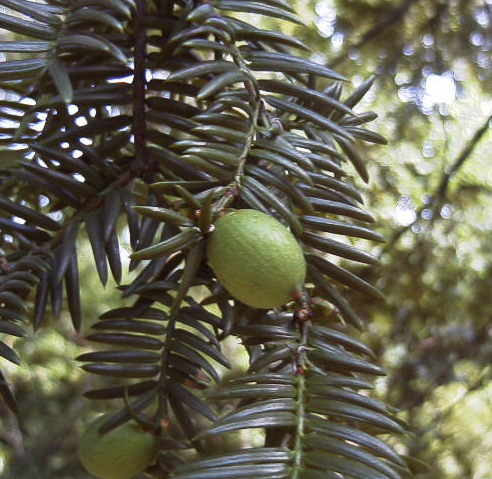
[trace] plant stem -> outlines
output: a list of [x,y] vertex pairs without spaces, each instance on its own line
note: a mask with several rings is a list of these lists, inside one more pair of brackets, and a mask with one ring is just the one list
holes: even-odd
[[143,21],[146,15],[146,4],[145,0],[136,0],[135,5],[134,28],[134,64],[133,91],[133,130],[135,150],[135,160],[132,169],[144,177],[148,171],[152,166],[149,162],[146,149],[146,129],[145,106],[146,79],[145,74],[146,42],[147,42],[146,31]]
[[249,96],[249,103],[252,108],[252,114],[249,119],[249,127],[239,158],[239,162],[235,172],[233,180],[229,185],[225,193],[213,208],[214,211],[217,212],[226,207],[232,200],[241,186],[241,180],[244,173],[244,169],[250,149],[255,137],[262,108],[262,101],[257,82],[244,61],[239,51],[235,45],[231,44],[230,49],[234,62],[245,76],[244,86]]
[[297,379],[297,412],[296,410],[297,421],[294,448],[293,447],[294,454],[293,469],[291,479],[298,479],[301,472],[303,451],[302,447],[304,435],[305,421],[306,384],[307,359],[306,355],[307,347],[307,338],[310,321],[303,321],[298,324],[301,332],[301,338],[298,352],[296,369]]

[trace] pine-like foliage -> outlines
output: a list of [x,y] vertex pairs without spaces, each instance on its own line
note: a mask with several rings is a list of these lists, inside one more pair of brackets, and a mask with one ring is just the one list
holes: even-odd
[[[0,159],[0,238],[2,255],[0,281],[0,357],[18,363],[9,337],[24,335],[29,310],[35,330],[49,311],[57,318],[65,298],[75,329],[82,325],[76,239],[86,231],[100,283],[105,284],[110,273],[119,284],[122,278],[121,235],[127,235],[133,251],[129,265],[135,279],[120,286],[123,297],[133,299],[132,305],[105,311],[88,336],[95,350],[80,357],[84,371],[103,376],[105,386],[85,393],[93,400],[120,400],[120,407],[102,427],[106,430],[133,418],[159,435],[160,451],[148,472],[154,477],[211,478],[396,479],[410,474],[404,460],[377,436],[404,430],[387,406],[363,392],[371,387],[368,378],[382,374],[369,348],[349,335],[363,324],[341,293],[347,287],[380,298],[379,291],[340,265],[339,259],[371,264],[377,259],[351,245],[350,237],[382,241],[369,227],[374,218],[361,208],[361,197],[350,176],[352,170],[367,182],[367,169],[355,145],[360,140],[384,144],[383,138],[361,126],[375,118],[373,113],[353,110],[372,84],[370,78],[342,100],[345,78],[323,65],[306,59],[307,46],[295,38],[245,21],[251,18],[300,22],[286,0],[45,0],[43,4],[25,0],[1,0],[0,26],[16,35],[0,44],[8,59],[0,64]],[[253,309],[233,300],[214,277],[205,257],[205,244],[216,214],[225,207],[258,209],[287,225],[304,248],[308,271],[305,296],[276,310]],[[203,443],[215,435],[252,428],[265,430],[265,444],[213,455],[203,454]],[[249,371],[221,384],[216,365],[229,366],[221,349],[221,341],[232,334],[242,341],[250,357]],[[18,408],[7,378],[0,376],[0,395],[13,412]],[[235,408],[219,418],[215,405],[224,399]]]

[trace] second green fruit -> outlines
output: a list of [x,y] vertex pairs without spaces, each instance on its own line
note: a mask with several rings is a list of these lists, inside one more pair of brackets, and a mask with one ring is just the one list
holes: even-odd
[[128,479],[141,472],[150,464],[156,452],[156,437],[150,433],[141,430],[135,422],[127,422],[102,435],[99,431],[100,426],[107,420],[108,415],[102,415],[92,422],[84,432],[81,438],[78,451],[80,460],[87,470],[97,477],[104,479]]

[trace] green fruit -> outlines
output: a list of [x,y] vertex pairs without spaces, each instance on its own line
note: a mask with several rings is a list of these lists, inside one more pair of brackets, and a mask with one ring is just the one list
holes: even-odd
[[306,273],[306,263],[301,248],[290,231],[274,218],[257,210],[245,209],[234,211],[223,216],[215,223],[215,229],[209,236],[207,243],[207,254],[210,265],[217,278],[231,295],[247,305],[259,308],[269,308],[281,306],[298,294],[304,284]]
[[82,436],[79,445],[79,458],[87,470],[94,475],[103,479],[128,479],[146,469],[153,459],[156,452],[156,439],[154,435],[144,431],[134,422],[128,422],[103,434],[98,431],[99,427],[107,420],[108,415],[102,415],[90,424]]

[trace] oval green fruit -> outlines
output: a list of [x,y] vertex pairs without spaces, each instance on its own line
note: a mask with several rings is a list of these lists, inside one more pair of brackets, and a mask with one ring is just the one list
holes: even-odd
[[153,459],[156,452],[156,439],[154,435],[144,431],[133,421],[125,423],[103,434],[98,431],[109,415],[102,415],[90,424],[81,437],[78,453],[82,463],[91,474],[103,479],[128,479],[146,469]]
[[209,263],[215,275],[229,293],[243,303],[258,308],[271,308],[281,306],[293,298],[303,287],[306,274],[306,265],[302,249],[290,231],[274,218],[262,212],[251,209],[233,210],[219,218],[207,241],[207,252]]

